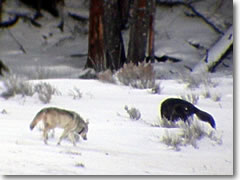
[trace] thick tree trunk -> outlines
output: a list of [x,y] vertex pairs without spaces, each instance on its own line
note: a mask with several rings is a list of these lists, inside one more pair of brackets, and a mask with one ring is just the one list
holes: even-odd
[[100,71],[106,69],[106,64],[104,61],[104,49],[103,24],[102,20],[103,16],[103,0],[91,0],[90,3],[90,14],[89,21],[90,19],[89,25],[88,54],[87,62],[86,67],[93,68],[97,71]]
[[132,62],[136,64],[140,62],[144,61],[146,54],[150,57],[154,57],[154,30],[153,32],[154,24],[154,13],[155,5],[154,0],[135,0],[131,3],[133,1],[125,0],[91,0],[90,5],[90,12],[88,57],[86,67],[94,68],[98,72],[108,69],[115,70],[119,70],[126,61],[124,46],[121,30],[127,27],[129,14],[130,4],[133,4],[132,10],[132,20],[131,24],[129,44],[128,55],[128,62],[132,61]]
[[120,11],[121,23],[121,30],[126,29],[128,27],[129,15],[130,4],[132,3],[132,0],[118,0],[119,7]]
[[41,9],[44,9],[51,13],[53,16],[58,17],[59,15],[59,14],[57,6],[58,3],[64,4],[64,0],[20,0],[24,3],[31,6],[37,10],[36,14],[34,18],[36,19],[41,16]]
[[118,69],[122,66],[125,61],[125,53],[123,41],[121,31],[121,17],[119,4],[119,0],[107,0],[109,1],[104,1],[104,6],[103,4],[104,10],[103,20],[104,38],[104,49],[106,60],[107,69],[108,68],[117,70]]
[[[147,47],[148,35],[149,25],[151,24],[150,21],[152,6],[154,0],[135,0],[133,5],[131,22],[130,27],[130,36],[128,50],[128,62],[132,61],[133,63],[138,64],[138,62],[140,62],[144,61],[146,54]],[[153,34],[150,35],[152,35],[150,44],[154,43],[153,42]],[[154,50],[151,46],[150,51]]]
[[152,61],[150,62],[154,62],[155,55],[154,54],[154,34],[155,36],[154,31],[154,22],[155,18],[154,20],[155,16],[156,4],[155,0],[153,0],[151,3],[150,15],[149,30],[148,45],[148,59]]
[[0,24],[2,21],[2,0],[0,0]]

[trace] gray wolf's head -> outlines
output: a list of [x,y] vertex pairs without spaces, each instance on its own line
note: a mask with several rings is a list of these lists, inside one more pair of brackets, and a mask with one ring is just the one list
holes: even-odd
[[85,125],[78,133],[84,140],[87,140],[88,126],[89,122],[86,122]]

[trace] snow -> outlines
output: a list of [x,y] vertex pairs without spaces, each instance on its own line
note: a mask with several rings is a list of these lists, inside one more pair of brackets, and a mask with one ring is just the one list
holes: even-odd
[[[88,50],[88,23],[84,24],[74,20],[67,15],[72,12],[84,17],[89,17],[88,9],[86,5],[87,1],[83,0],[73,1],[75,0],[66,0],[65,5],[65,12],[64,17],[65,21],[64,32],[61,32],[58,27],[61,18],[55,18],[45,11],[41,12],[45,15],[36,21],[42,25],[40,29],[21,19],[17,24],[9,29],[1,29],[0,34],[0,58],[14,73],[26,76],[32,79],[36,78],[37,69],[44,69],[48,74],[48,78],[77,78],[79,75],[79,70],[85,66],[87,58],[86,56],[81,57],[71,56],[78,54],[87,54]],[[188,9],[182,6],[164,7],[166,6],[159,6],[156,8],[155,29],[155,55],[160,57],[165,55],[183,60],[178,63],[159,63],[158,68],[163,72],[160,77],[169,78],[176,77],[175,73],[182,73],[189,72],[189,68],[194,69],[206,54],[205,50],[211,48],[221,36],[217,33],[207,24],[201,18],[195,17],[187,17],[184,13],[192,13]],[[214,0],[210,1],[204,0],[195,2],[194,3],[195,8],[206,17],[210,18],[213,23],[217,25],[219,29],[224,32],[233,24],[233,9],[231,1],[224,1]],[[3,20],[8,20],[11,12],[34,15],[35,11],[19,2],[14,0],[7,0],[4,5]],[[226,70],[232,73],[233,69],[232,56],[230,52],[230,58],[226,57],[223,64],[220,64],[216,70]],[[122,31],[126,54],[127,53],[129,30]],[[19,45],[15,42],[17,41],[22,45],[26,52],[25,54],[20,50]],[[199,45],[203,48],[194,48],[191,44]],[[57,66],[61,66],[59,70],[54,69]]]
[[[217,102],[200,96],[198,107],[212,114],[215,119],[217,127],[217,132],[221,133],[223,143],[220,145],[215,143],[206,137],[198,141],[198,148],[197,149],[190,145],[182,147],[180,151],[176,151],[160,141],[160,137],[164,132],[166,128],[151,126],[158,121],[159,108],[159,104],[165,97],[179,96],[192,91],[186,88],[186,85],[173,80],[162,80],[161,85],[163,87],[161,94],[152,94],[148,92],[151,90],[140,90],[125,86],[105,83],[95,80],[63,79],[59,79],[41,80],[49,83],[60,91],[62,95],[54,95],[50,103],[46,105],[42,104],[36,95],[32,97],[24,97],[16,96],[7,100],[1,98],[0,107],[7,113],[0,113],[0,140],[1,144],[0,153],[0,174],[9,175],[229,175],[233,174],[233,84],[232,77],[226,77],[222,78],[214,78],[219,84],[210,90],[222,92],[221,101]],[[89,129],[87,141],[80,140],[75,148],[69,140],[63,140],[61,146],[57,146],[57,139],[62,131],[61,129],[56,129],[54,137],[49,139],[49,145],[45,145],[42,139],[42,133],[37,126],[32,132],[29,128],[30,123],[37,112],[44,107],[49,107],[51,106],[58,107],[76,111],[85,119],[89,119]],[[124,109],[125,105],[139,109],[141,113],[141,120],[131,120]],[[68,93],[75,88],[80,89],[83,98],[75,100]],[[201,89],[196,89],[195,91],[201,95]],[[211,129],[208,124],[203,123],[205,127]],[[39,82],[39,80],[29,82],[34,84]]]
[[[207,55],[202,61],[204,61],[205,59],[207,65],[206,65],[199,63],[200,64],[199,66],[201,67],[196,66],[194,70],[197,74],[198,73],[202,71],[206,71],[206,69],[211,67],[218,63],[217,62],[229,48],[232,44],[233,46],[233,27],[231,26],[224,35],[209,51]],[[222,53],[219,53],[220,52]]]

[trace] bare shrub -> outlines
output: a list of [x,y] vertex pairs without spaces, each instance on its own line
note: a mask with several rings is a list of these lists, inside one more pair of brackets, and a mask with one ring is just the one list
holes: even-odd
[[119,81],[125,85],[140,89],[153,88],[155,85],[155,73],[153,67],[150,63],[146,63],[144,62],[139,64],[138,66],[131,62],[127,64],[124,64],[123,68],[120,69],[117,73],[117,77]]
[[108,69],[108,70],[98,73],[98,75],[97,76],[100,81],[105,82],[111,83],[115,83],[115,79],[113,78],[113,74],[111,70]]
[[222,138],[222,133],[220,133],[217,131],[211,131],[209,132],[208,133],[208,137],[214,142],[219,145],[221,145],[223,143]]
[[57,89],[49,84],[49,83],[44,82],[42,83],[36,84],[34,87],[34,91],[38,93],[39,100],[45,104],[49,103],[51,101],[52,95],[57,94],[55,95],[59,95],[60,93]]
[[181,98],[182,99],[187,101],[195,105],[197,104],[199,99],[199,95],[193,94],[185,94],[187,95],[182,95]]
[[202,73],[201,75],[197,74],[181,74],[180,76],[182,81],[187,84],[187,87],[192,89],[193,88],[197,88],[201,86],[199,85],[202,85],[206,87],[216,87],[218,85],[215,81],[214,83],[210,77],[208,72],[204,72],[206,73]]
[[70,91],[69,95],[73,97],[74,100],[81,99],[82,98],[82,94],[80,90],[78,88],[74,87],[73,90]]
[[75,165],[76,167],[85,168],[85,165],[82,163],[76,163]]
[[159,118],[158,122],[158,126],[168,128],[174,128],[179,127],[178,123],[171,121],[167,120],[169,119],[163,118]]
[[36,67],[34,67],[33,66],[32,71],[27,74],[30,80],[31,79],[39,80],[44,79],[49,79],[51,77],[51,73],[50,69],[49,69],[46,67],[40,65]]
[[179,122],[179,130],[181,130],[174,133],[172,131],[170,134],[168,130],[165,130],[164,134],[161,138],[160,141],[168,146],[169,146],[176,150],[180,150],[180,146],[184,146],[191,145],[195,148],[198,148],[197,144],[197,140],[198,141],[203,138],[206,137],[213,141],[214,142],[220,145],[222,144],[222,136],[219,136],[217,132],[217,131],[211,129],[211,130],[208,129],[202,124],[197,120],[192,119],[194,120],[189,124],[182,121]]
[[203,93],[202,91],[202,96],[205,98],[210,98],[211,96],[210,90],[207,88],[206,87]]
[[3,108],[0,112],[2,114],[8,114],[8,112],[4,109]]
[[197,140],[199,140],[205,136],[207,136],[207,133],[203,125],[201,125],[198,121],[194,121],[189,125],[185,123],[182,123],[181,126],[181,130],[182,130],[180,134],[179,135],[182,139],[182,145],[186,145],[190,144],[191,145],[195,148],[199,148],[197,146]]
[[128,106],[125,106],[124,108],[127,112],[129,115],[130,119],[137,120],[139,120],[141,118],[141,114],[139,110],[133,107],[129,109]]
[[24,80],[25,79],[21,78],[14,74],[11,74],[3,78],[3,84],[5,89],[0,96],[6,99],[11,98],[9,97],[14,97],[16,95],[28,96],[32,96],[34,93],[32,85]]
[[150,93],[153,94],[161,94],[163,88],[162,87],[160,83],[159,84],[155,84],[153,88],[152,86]]
[[172,133],[171,133],[167,130],[166,129],[163,136],[162,136],[160,141],[168,146],[173,148],[174,150],[179,151],[180,149],[180,147],[182,143],[181,137],[176,134]]
[[2,97],[6,99],[13,97],[16,95],[22,95],[23,97],[28,96],[32,96],[36,93],[37,93],[40,101],[46,104],[47,103],[49,103],[52,97],[52,95],[60,95],[61,93],[55,88],[48,83],[42,82],[44,83],[39,83],[35,85],[33,85],[28,82],[22,78],[17,76],[13,74],[6,76],[3,80],[4,90],[0,95]]
[[221,99],[221,94],[219,93],[214,93],[216,92],[212,93],[208,88],[204,88],[206,89],[202,92],[202,96],[205,98],[209,98],[214,101],[217,102],[219,102]]
[[219,93],[215,93],[215,91],[213,92],[211,92],[209,88],[205,88],[203,92],[202,91],[202,96],[205,98],[209,98],[214,101],[217,102],[221,100],[221,94]]
[[211,97],[212,100],[216,102],[222,101],[221,100],[221,94],[212,94]]

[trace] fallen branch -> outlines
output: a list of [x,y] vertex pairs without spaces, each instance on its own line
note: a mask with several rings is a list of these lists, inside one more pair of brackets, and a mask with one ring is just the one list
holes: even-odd
[[191,9],[191,10],[194,14],[202,19],[209,25],[217,32],[221,34],[225,34],[210,21],[204,16],[200,13],[190,4],[188,4],[187,7]]
[[23,53],[26,54],[26,52],[24,48],[21,44],[15,37],[10,30],[9,28],[8,31],[10,35],[14,40],[17,44]]
[[16,24],[19,19],[18,15],[17,17],[16,15],[14,18],[7,21],[1,22],[0,23],[0,28],[7,28]]
[[187,2],[186,2],[183,0],[157,0],[157,4],[159,5],[170,6],[170,7],[177,6],[181,5],[186,7],[191,10],[194,14],[196,16],[200,18],[207,24],[211,26],[217,33],[224,34],[224,32],[223,32],[218,28],[206,17],[195,9],[195,7],[191,4],[197,1],[195,0],[194,2],[194,0]]
[[[158,62],[164,62],[169,61],[175,63],[183,61],[182,60],[177,58],[165,55],[164,55],[160,57],[156,56],[154,56],[153,59],[157,61]],[[151,59],[151,57],[147,56],[149,57],[146,57],[146,61],[149,62]]]
[[31,18],[33,17],[31,17],[27,14],[15,12],[8,12],[8,14],[13,15],[15,15],[15,17],[20,18],[21,18],[26,21],[28,21],[33,25],[36,27],[42,27],[40,26],[42,25],[37,22],[35,17]]
[[85,24],[89,21],[89,18],[83,16],[73,13],[69,12],[68,15],[75,20],[79,21]]
[[224,56],[233,45],[233,27],[231,26],[219,40],[209,49],[207,51],[205,56],[198,65],[197,64],[193,71],[196,73],[200,73],[204,71],[213,72],[219,63],[220,64],[223,59]]

